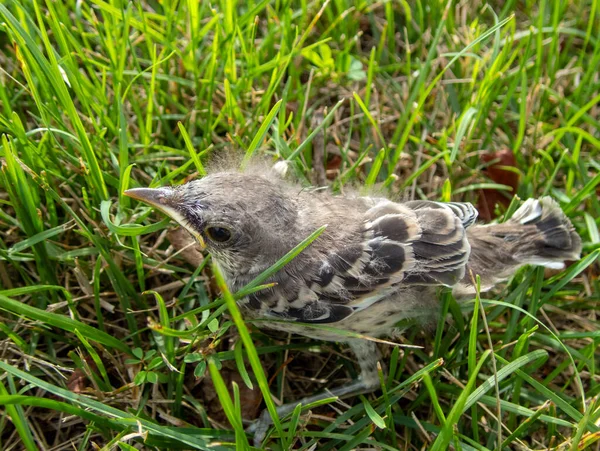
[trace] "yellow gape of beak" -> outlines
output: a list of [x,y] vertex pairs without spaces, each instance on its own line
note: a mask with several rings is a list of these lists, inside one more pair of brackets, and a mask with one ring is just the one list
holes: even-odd
[[[193,237],[197,240],[202,251],[203,250],[207,247],[206,246],[205,241],[201,235],[197,233],[192,233]],[[186,230],[187,230],[189,231],[190,230],[186,228]]]
[[188,223],[175,208],[169,205],[169,199],[171,196],[171,191],[167,188],[134,188],[124,191],[123,194],[134,199],[141,201],[160,211],[175,221],[187,230],[198,242],[202,249],[206,249],[206,244],[203,238],[199,232],[191,228]]

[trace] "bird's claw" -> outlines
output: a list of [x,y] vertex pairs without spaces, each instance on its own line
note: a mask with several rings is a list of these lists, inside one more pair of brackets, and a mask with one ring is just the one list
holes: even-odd
[[269,428],[273,424],[269,412],[265,409],[257,419],[245,429],[247,433],[254,434],[253,443],[253,447],[260,448],[262,443],[265,438]]

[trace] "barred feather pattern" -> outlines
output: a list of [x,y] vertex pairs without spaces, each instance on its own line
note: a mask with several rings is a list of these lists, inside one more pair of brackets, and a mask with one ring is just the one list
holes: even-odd
[[397,203],[384,199],[360,198],[354,203],[363,207],[359,229],[354,239],[339,242],[342,246],[324,247],[330,251],[326,255],[316,252],[317,259],[297,263],[302,267],[295,276],[301,275],[303,283],[296,283],[297,277],[288,273],[271,292],[252,296],[248,299],[248,307],[256,310],[256,316],[269,317],[314,324],[337,323],[370,307],[382,299],[393,297],[394,293],[415,286],[453,286],[463,278],[471,247],[466,237],[466,229],[477,219],[477,212],[470,203],[443,203],[428,201]]

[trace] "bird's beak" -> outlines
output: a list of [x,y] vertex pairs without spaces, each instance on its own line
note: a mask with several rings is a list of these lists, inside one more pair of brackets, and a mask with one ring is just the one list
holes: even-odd
[[174,191],[168,187],[162,187],[158,188],[135,188],[124,191],[124,195],[143,202],[157,209],[173,219],[179,222],[180,216],[175,207]]
[[159,188],[135,188],[126,190],[123,194],[134,199],[144,202],[157,209],[174,220],[191,233],[204,250],[205,244],[204,240],[200,234],[189,226],[188,222],[183,217],[180,212],[176,209],[174,204],[175,200],[175,194],[173,190],[167,187]]
[[165,189],[161,188],[132,188],[134,189],[129,189],[123,192],[125,195],[134,199],[147,203],[153,207],[160,208],[167,204],[167,193]]

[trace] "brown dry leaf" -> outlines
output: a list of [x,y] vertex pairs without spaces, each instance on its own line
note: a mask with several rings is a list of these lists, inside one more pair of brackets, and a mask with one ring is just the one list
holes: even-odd
[[83,370],[78,367],[70,376],[67,382],[67,388],[72,392],[78,394],[84,392],[89,385],[87,378]]
[[[77,394],[86,392],[89,387],[91,387],[91,384],[84,370],[80,368],[76,368],[70,376],[66,384],[68,389],[74,393],[78,393]],[[87,364],[93,371],[97,371],[97,367],[91,356],[87,356],[85,360]]]
[[333,180],[336,178],[339,171],[342,165],[343,160],[342,160],[341,156],[337,155],[331,155],[328,159],[326,166],[326,172],[328,180]]
[[[512,187],[512,194],[516,193],[519,181],[519,174],[506,169],[504,167],[517,167],[516,160],[512,151],[508,149],[503,149],[495,152],[485,153],[481,155],[481,161],[485,163],[494,162],[486,168],[485,173],[493,182]],[[495,205],[500,204],[506,207],[510,204],[510,199],[504,192],[494,189],[482,189],[480,193],[477,206],[481,219],[488,221],[496,217],[495,212]]]
[[177,229],[172,229],[166,234],[169,241],[175,248],[181,257],[194,267],[198,267],[202,262],[204,257],[201,252],[200,247],[191,235],[187,231],[182,228],[175,228]]

